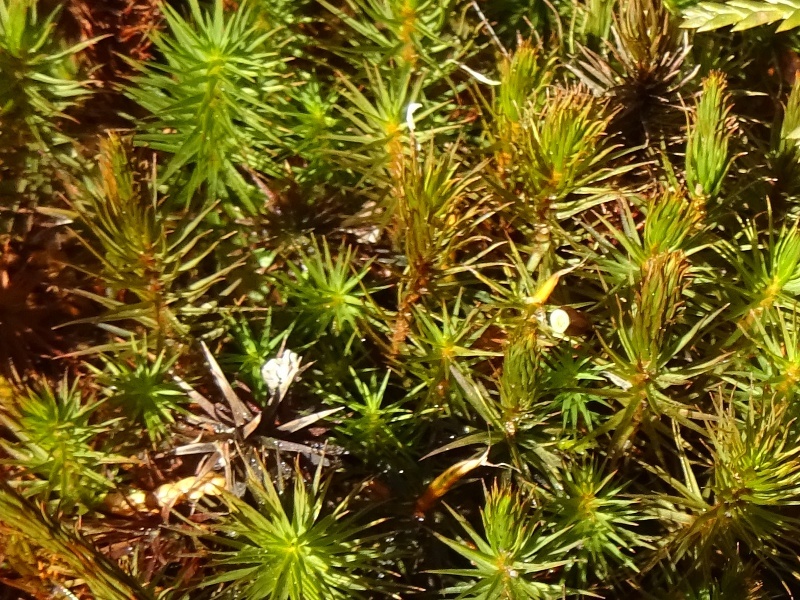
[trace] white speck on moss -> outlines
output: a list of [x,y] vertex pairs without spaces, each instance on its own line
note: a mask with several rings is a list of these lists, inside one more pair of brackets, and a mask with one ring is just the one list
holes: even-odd
[[405,118],[406,124],[410,132],[415,132],[415,127],[414,114],[418,109],[422,107],[422,104],[417,102],[410,102],[407,108]]
[[292,382],[299,372],[302,358],[292,350],[284,350],[278,357],[268,360],[262,367],[261,374],[269,390],[270,394],[274,395],[277,393],[279,398],[283,398]]
[[550,326],[553,332],[557,334],[564,334],[570,325],[570,318],[568,313],[562,309],[558,308],[550,312],[549,321]]
[[476,80],[487,85],[494,86],[501,85],[501,82],[496,80],[491,79],[480,73],[463,64],[458,65]]

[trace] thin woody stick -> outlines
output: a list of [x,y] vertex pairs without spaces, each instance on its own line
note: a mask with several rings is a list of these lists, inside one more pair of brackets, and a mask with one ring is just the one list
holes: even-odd
[[472,0],[471,4],[495,43],[506,58],[511,58],[506,48],[502,44],[482,11],[478,5],[477,0]]

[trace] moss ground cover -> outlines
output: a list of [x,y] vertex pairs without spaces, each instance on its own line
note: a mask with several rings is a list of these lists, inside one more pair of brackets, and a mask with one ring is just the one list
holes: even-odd
[[0,0],[0,598],[182,600],[212,598],[307,600],[394,598],[532,599],[591,598],[735,599],[790,598],[800,591],[800,206],[800,1],[594,0]]

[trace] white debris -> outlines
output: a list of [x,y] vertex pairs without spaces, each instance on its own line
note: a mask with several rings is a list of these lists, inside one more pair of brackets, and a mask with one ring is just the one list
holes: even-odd
[[417,102],[410,102],[406,110],[406,114],[405,118],[407,126],[410,132],[415,132],[415,127],[414,114],[418,109],[422,107],[422,104]]
[[376,244],[380,239],[382,231],[380,227],[376,226],[372,227],[359,233],[356,241],[360,244]]
[[549,324],[552,331],[557,334],[564,334],[569,327],[571,322],[569,314],[565,310],[558,308],[550,312],[549,319]]
[[272,396],[277,396],[279,401],[284,397],[289,387],[300,371],[301,357],[291,350],[283,350],[280,355],[267,361],[263,366],[261,370],[261,374]]
[[603,371],[602,374],[614,384],[626,391],[632,387],[632,385],[629,381],[610,371]]
[[502,85],[500,81],[491,79],[480,73],[472,69],[466,65],[460,62],[459,67],[465,71],[478,81],[487,85],[494,86]]

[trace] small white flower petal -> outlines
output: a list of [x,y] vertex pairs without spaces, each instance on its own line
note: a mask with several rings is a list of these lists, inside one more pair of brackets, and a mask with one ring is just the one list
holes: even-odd
[[502,85],[500,81],[491,79],[480,73],[472,69],[466,65],[460,62],[459,66],[465,71],[478,81],[487,85],[494,86]]
[[418,109],[422,107],[422,104],[417,102],[410,102],[406,110],[406,114],[405,118],[407,126],[410,132],[415,132],[415,123],[413,115]]

